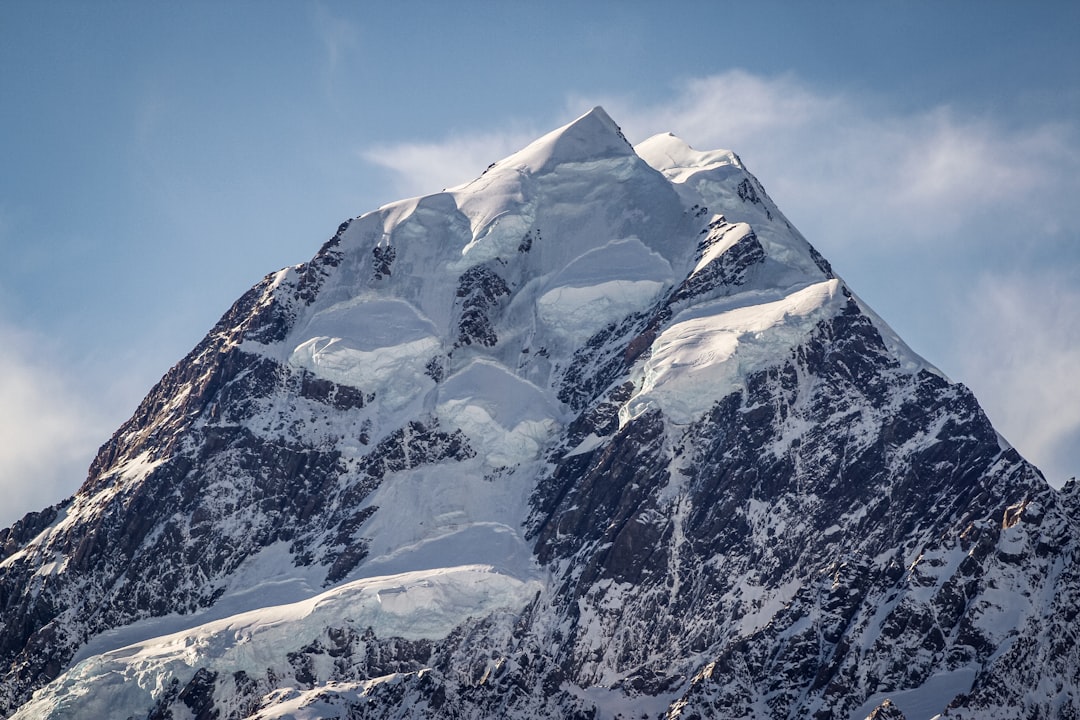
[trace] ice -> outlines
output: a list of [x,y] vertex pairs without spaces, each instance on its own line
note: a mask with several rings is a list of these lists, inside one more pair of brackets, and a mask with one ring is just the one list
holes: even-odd
[[507,368],[491,360],[477,359],[439,386],[436,413],[444,427],[461,429],[469,439],[473,447],[484,454],[484,458],[491,467],[509,466],[535,459],[556,430],[561,413],[557,405],[540,388],[510,372]]
[[661,255],[651,250],[637,236],[611,241],[576,258],[554,275],[537,301],[537,316],[549,329],[574,342],[580,343],[608,324],[652,305],[660,294],[674,280],[671,264]]
[[535,573],[530,545],[525,542],[521,526],[527,511],[527,500],[540,450],[549,446],[563,419],[561,406],[542,389],[521,378],[494,360],[479,357],[439,384],[433,396],[434,414],[442,432],[462,431],[477,456],[465,460],[423,466],[388,475],[364,503],[385,510],[374,514],[360,529],[369,541],[369,556],[355,572],[366,575],[422,570],[464,563],[486,563],[522,579]]
[[515,253],[522,239],[531,228],[532,218],[524,215],[501,212],[492,219],[483,218],[482,224],[474,231],[474,238],[461,251],[463,262],[450,265],[453,270],[462,270],[471,265]]
[[373,393],[390,409],[397,409],[432,386],[424,372],[425,366],[441,346],[435,325],[411,304],[400,299],[380,299],[360,297],[336,304],[314,315],[303,330],[297,334],[299,341],[289,358],[289,364],[308,370],[318,377]]
[[176,614],[147,619],[125,626],[107,631],[93,638],[78,651],[70,663],[72,667],[87,658],[157,637],[182,632],[207,623],[272,605],[281,605],[300,601],[318,594],[326,572],[323,566],[294,566],[288,542],[280,541],[263,549],[257,554],[247,559],[231,576],[221,598],[212,606],[197,613],[184,615]]
[[615,280],[584,286],[565,286],[552,288],[537,300],[537,316],[550,331],[573,343],[580,343],[610,323],[636,311],[649,307],[664,288],[662,283],[646,281],[628,281]]
[[789,349],[804,339],[817,322],[837,312],[843,299],[837,280],[828,280],[797,290],[780,300],[708,313],[710,307],[726,308],[730,304],[723,301],[693,309],[684,320],[679,317],[652,343],[652,354],[644,364],[641,388],[619,412],[622,425],[654,406],[659,407],[669,419],[678,424],[686,424],[696,419],[719,399],[739,388],[747,373],[780,361],[787,356]]
[[589,250],[573,260],[557,273],[549,282],[553,285],[580,287],[616,279],[624,281],[670,283],[673,278],[673,272],[670,264],[663,256],[647,247],[637,236],[613,240],[600,247]]
[[[508,470],[487,473],[481,458],[469,462],[420,468],[388,477],[365,502],[390,511],[375,513],[362,528],[363,535],[370,538],[369,556],[355,572],[364,575],[381,575],[468,563],[488,564],[521,579],[533,577],[536,572],[530,544],[525,541],[521,523],[526,511],[528,495],[531,489],[527,482],[528,472],[516,474]],[[408,508],[406,516],[392,511]]]
[[324,336],[347,339],[353,349],[364,352],[372,352],[388,347],[393,347],[428,338],[437,334],[434,324],[407,301],[394,298],[368,297],[361,296],[334,305],[315,314],[308,322],[305,328],[297,334],[301,337],[317,338]]
[[[440,639],[469,617],[484,615],[501,608],[517,609],[528,603],[540,587],[537,581],[523,581],[482,565],[467,565],[353,581],[301,602],[259,609],[87,658],[56,679],[12,717],[22,720],[143,716],[150,709],[166,678],[174,677],[185,684],[199,668],[225,674],[241,671],[255,675],[282,664],[284,657],[322,635],[327,627],[351,626],[359,633],[370,627],[379,638]],[[380,593],[393,595],[393,603],[380,602]]]

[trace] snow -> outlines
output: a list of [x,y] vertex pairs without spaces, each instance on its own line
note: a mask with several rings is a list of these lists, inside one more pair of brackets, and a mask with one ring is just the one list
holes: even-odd
[[597,686],[581,689],[566,685],[562,687],[599,709],[598,718],[643,718],[664,717],[670,705],[678,696],[678,692],[671,692],[657,696],[653,696],[641,694],[632,696],[626,694],[620,690]]
[[262,549],[259,553],[249,558],[231,575],[220,599],[212,606],[196,613],[184,615],[174,613],[166,616],[150,618],[100,634],[81,647],[70,663],[72,667],[91,656],[103,654],[125,646],[148,641],[154,638],[188,631],[198,626],[264,607],[298,602],[317,595],[326,573],[323,566],[296,567],[288,550],[289,542],[280,541]]
[[673,183],[684,183],[697,173],[727,166],[742,167],[736,155],[728,150],[697,151],[672,133],[662,133],[651,137],[635,146],[636,153],[652,167],[662,173]]
[[948,580],[954,576],[968,554],[957,544],[956,546],[941,548],[921,553],[908,569],[911,580],[910,597],[919,603],[928,604]]
[[268,694],[269,706],[260,710],[259,715],[260,720],[322,720],[341,717],[345,710],[342,706],[329,700],[338,699],[345,701],[358,701],[374,683],[370,681],[352,683],[332,682],[314,689],[303,691],[290,689]]
[[930,720],[940,715],[955,696],[970,690],[978,672],[977,667],[964,667],[951,671],[935,674],[919,687],[906,690],[880,693],[875,694],[849,715],[849,720],[863,720],[879,705],[886,699],[890,699],[896,707],[902,711],[907,720]]
[[[737,223],[726,228],[718,241],[709,246],[693,270],[691,276],[695,275],[752,232],[751,227],[745,223]],[[722,218],[722,216],[715,216],[714,221]]]
[[803,585],[802,580],[793,579],[785,582],[774,589],[768,589],[763,586],[747,583],[740,586],[741,598],[750,607],[754,608],[741,617],[739,624],[739,634],[745,637],[750,636],[768,625],[779,611],[783,609],[796,595]]
[[[125,489],[140,483],[157,467],[163,463],[162,459],[150,460],[151,451],[144,451],[136,456],[121,462],[113,471],[116,477],[113,482],[99,487],[92,495],[80,494],[75,496],[71,506],[60,511],[52,524],[26,543],[22,548],[0,561],[0,569],[23,562],[39,548],[48,547],[55,538],[61,538],[71,527],[101,511],[112,499]],[[42,576],[60,570],[66,565],[67,561],[58,558],[47,562],[47,566],[40,567],[35,574]]]
[[862,312],[871,320],[889,351],[900,363],[902,368],[907,372],[913,374],[926,370],[944,379],[949,380],[943,372],[913,351],[885,321],[856,295],[851,293]]
[[[771,258],[810,274],[814,271],[808,243],[789,225],[780,212],[767,197],[760,197],[761,206],[745,202],[732,189],[740,178],[750,178],[736,155],[728,150],[697,151],[672,134],[664,133],[650,138],[634,147],[639,156],[675,184],[683,196],[706,206],[714,213],[719,211],[734,221],[745,220],[752,223],[759,238]],[[860,310],[870,318],[886,345],[905,371],[913,374],[925,369],[945,378],[943,373],[912,350],[881,317],[856,297]]]
[[563,455],[564,459],[587,453],[603,445],[607,438],[598,436],[593,433],[589,433],[578,445]]
[[259,720],[327,720],[331,718],[348,717],[348,704],[360,702],[372,687],[400,679],[402,675],[396,673],[359,682],[329,682],[313,689],[301,691],[291,688],[277,690],[264,697],[263,704],[258,713]]
[[597,106],[570,123],[547,134],[498,163],[496,166],[518,168],[526,172],[539,173],[552,170],[560,164],[585,162],[634,155],[634,150],[622,136],[615,123],[601,107]]

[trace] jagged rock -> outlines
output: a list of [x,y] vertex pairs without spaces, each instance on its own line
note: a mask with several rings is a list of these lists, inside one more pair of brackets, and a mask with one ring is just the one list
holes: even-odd
[[907,720],[907,717],[889,700],[885,700],[868,715],[866,720]]
[[497,339],[489,315],[490,310],[495,306],[499,298],[510,293],[505,281],[493,271],[484,266],[474,266],[460,277],[456,294],[461,306],[461,315],[458,325],[459,329],[458,344],[467,345],[474,343],[490,347],[496,345]]

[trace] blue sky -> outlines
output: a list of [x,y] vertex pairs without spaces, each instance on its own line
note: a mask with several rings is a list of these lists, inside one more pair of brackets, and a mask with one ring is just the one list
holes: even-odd
[[737,2],[469,2],[340,3],[336,2],[0,2],[0,487],[0,525],[75,491],[96,449],[130,413],[155,381],[193,346],[235,299],[267,272],[309,259],[341,221],[406,195],[430,192],[473,178],[494,160],[600,103],[635,141],[669,130],[699,149],[735,149],[791,220],[864,299],[922,355],[974,390],[1002,434],[1058,484],[1080,472],[1080,227],[1074,208],[1080,192],[1080,6],[1072,2]]

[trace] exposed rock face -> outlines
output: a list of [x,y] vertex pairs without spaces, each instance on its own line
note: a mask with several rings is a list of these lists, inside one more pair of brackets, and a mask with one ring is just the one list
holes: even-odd
[[19,717],[141,717],[898,718],[1080,718],[1078,523],[1080,492],[1073,483],[1058,492],[998,437],[972,395],[911,353],[793,229],[736,156],[725,151],[701,153],[666,135],[633,148],[599,108],[491,167],[469,186],[388,206],[344,224],[310,263],[275,273],[244,295],[201,343],[166,375],[100,452],[76,496],[0,532],[0,708]]
[[502,278],[489,268],[479,265],[471,268],[460,277],[457,295],[461,308],[460,312],[458,345],[478,344],[490,347],[495,346],[498,340],[495,334],[489,314],[501,297],[511,294]]

